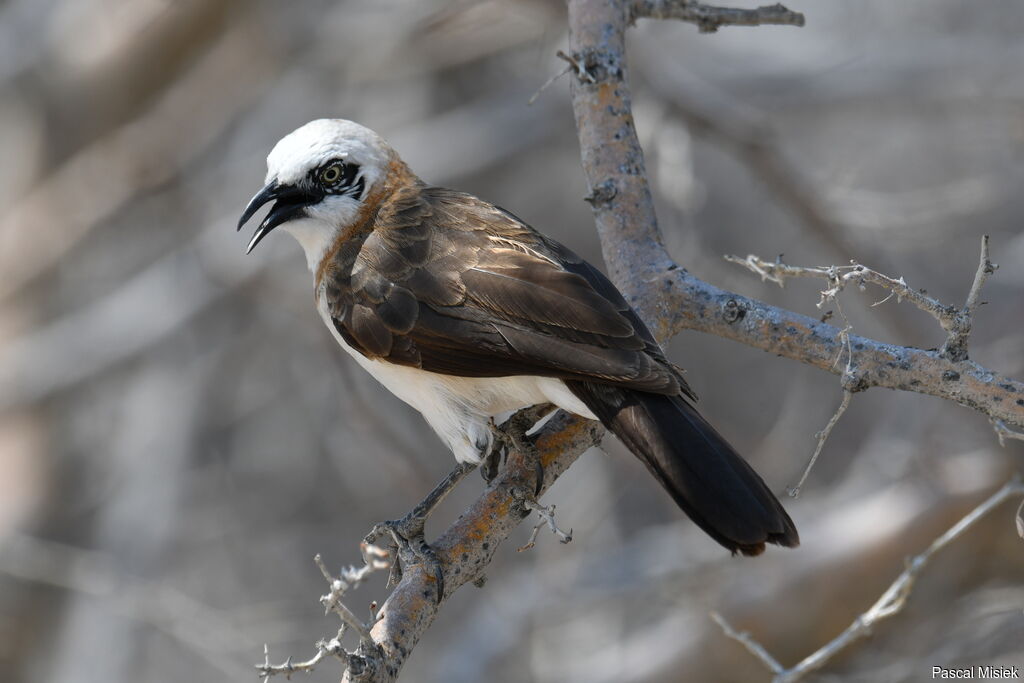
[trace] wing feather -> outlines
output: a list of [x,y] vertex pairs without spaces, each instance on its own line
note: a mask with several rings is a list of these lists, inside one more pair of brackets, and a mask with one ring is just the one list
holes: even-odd
[[383,205],[364,241],[341,248],[324,291],[336,327],[347,343],[366,356],[444,374],[480,377],[541,375],[601,382],[666,394],[691,393],[675,367],[669,363],[643,323],[605,276],[565,247],[541,235],[510,213],[467,194],[442,189],[419,186],[402,189]]

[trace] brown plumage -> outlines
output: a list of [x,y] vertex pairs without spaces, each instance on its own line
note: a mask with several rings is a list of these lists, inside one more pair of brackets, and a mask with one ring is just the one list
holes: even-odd
[[[287,196],[290,204],[276,205],[252,243],[273,228],[275,214],[291,218],[302,210],[331,236],[329,245],[318,252],[307,223],[292,229],[309,253],[317,252],[315,269],[319,306],[344,347],[396,394],[419,409],[462,460],[475,460],[490,442],[485,423],[488,415],[525,404],[552,401],[569,410],[600,420],[642,461],[683,510],[712,537],[731,551],[759,555],[766,542],[795,547],[799,541],[793,522],[760,477],[696,411],[694,393],[616,288],[601,272],[562,245],[538,233],[508,211],[465,193],[424,185],[380,138],[350,122],[315,122],[284,139],[270,156],[270,183],[245,212],[246,220],[261,197]],[[343,170],[329,176],[346,178],[347,185],[328,186],[316,180],[329,165]],[[336,156],[318,150],[323,129],[335,135]],[[322,218],[332,194],[359,201],[338,201],[339,218]],[[320,154],[304,166],[291,157],[308,147]],[[361,160],[345,145],[369,147]],[[472,378],[494,378],[490,384],[473,383]]]

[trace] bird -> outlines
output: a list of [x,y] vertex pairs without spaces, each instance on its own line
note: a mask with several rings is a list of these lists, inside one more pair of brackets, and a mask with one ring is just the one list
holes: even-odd
[[[269,153],[264,187],[252,198],[237,224],[240,230],[264,205],[274,202],[248,242],[247,254],[278,226],[293,236],[302,248],[313,276],[316,308],[338,344],[383,386],[420,413],[466,471],[495,449],[494,416],[544,403],[601,423],[633,453],[695,524],[733,554],[759,555],[768,543],[792,548],[800,544],[797,529],[782,505],[759,475],[697,411],[695,393],[617,288],[600,270],[505,209],[464,192],[429,185],[420,179],[382,137],[360,124],[344,119],[317,119],[282,137]],[[425,501],[420,513],[437,503]]]

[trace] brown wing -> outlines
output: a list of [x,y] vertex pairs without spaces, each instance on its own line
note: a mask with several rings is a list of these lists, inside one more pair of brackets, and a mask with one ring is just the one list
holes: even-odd
[[604,382],[657,393],[694,395],[665,357],[653,337],[606,277],[565,247],[540,235],[510,213],[466,194],[438,188],[415,187],[402,189],[383,206],[366,240],[341,250],[324,280],[327,300],[334,324],[347,343],[366,356],[444,374],[479,377],[537,375]]

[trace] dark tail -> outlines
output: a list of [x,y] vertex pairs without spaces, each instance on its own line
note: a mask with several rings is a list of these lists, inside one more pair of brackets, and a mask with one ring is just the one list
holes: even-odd
[[727,549],[747,555],[757,555],[763,552],[766,542],[791,547],[799,545],[798,531],[782,506],[760,477],[708,422],[682,396],[667,396],[589,382],[566,381],[567,385],[622,442],[646,465],[679,506],[696,524]]

